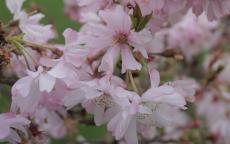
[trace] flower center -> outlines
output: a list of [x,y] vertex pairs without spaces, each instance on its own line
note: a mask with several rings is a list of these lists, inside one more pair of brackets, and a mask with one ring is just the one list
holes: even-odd
[[124,44],[127,43],[128,39],[128,38],[127,34],[123,33],[120,33],[116,34],[113,38],[114,43]]
[[103,95],[95,99],[94,98],[94,102],[96,103],[96,105],[103,107],[109,108],[115,105],[115,104],[112,100],[111,96],[107,95]]

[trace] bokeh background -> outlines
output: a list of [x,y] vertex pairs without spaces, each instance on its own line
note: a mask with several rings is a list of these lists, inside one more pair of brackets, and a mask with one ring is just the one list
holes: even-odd
[[[67,28],[72,28],[76,30],[80,29],[80,24],[73,21],[68,18],[64,13],[64,5],[63,0],[27,0],[24,5],[24,8],[29,11],[30,10],[34,8],[38,9],[40,11],[45,14],[46,17],[42,20],[42,23],[46,24],[47,23],[53,24],[57,33],[57,37],[54,41],[58,43],[64,43],[64,39],[62,35],[63,31]],[[100,140],[105,139],[107,136],[106,130],[105,126],[98,127],[85,125],[76,123],[75,125],[76,127],[76,131],[73,135],[69,135],[65,138],[60,140],[54,140],[53,139],[52,144],[64,144],[71,143],[71,141],[77,137],[81,137],[82,136],[88,140],[93,142],[96,143],[100,143]],[[9,111],[10,106],[10,88],[8,85],[4,85],[0,84],[0,113]],[[5,0],[0,0],[0,21],[4,23],[5,23],[9,22],[12,18],[12,16],[8,10],[5,5]],[[0,142],[0,144],[4,144],[2,143]]]

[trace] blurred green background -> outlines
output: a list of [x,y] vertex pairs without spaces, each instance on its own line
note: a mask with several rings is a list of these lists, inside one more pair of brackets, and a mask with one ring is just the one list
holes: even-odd
[[[64,5],[63,0],[27,0],[24,5],[24,9],[28,10],[32,7],[38,7],[40,11],[46,15],[46,16],[42,22],[43,24],[49,23],[53,24],[58,34],[57,39],[56,37],[55,42],[62,43],[64,42],[64,39],[62,35],[63,31],[67,28],[72,28],[76,30],[78,30],[80,26],[79,23],[73,21],[68,18],[64,13]],[[106,136],[106,130],[104,126],[100,127],[89,126],[83,125],[76,125],[77,130],[79,134],[80,135],[93,142],[93,143],[105,138]],[[0,113],[8,111],[10,106],[10,88],[9,86],[0,84]],[[0,21],[4,23],[6,23],[13,18],[12,17],[12,16],[8,10],[5,5],[5,0],[0,0]],[[53,140],[52,144],[63,144],[72,143],[69,139],[69,137],[68,137],[61,140]]]

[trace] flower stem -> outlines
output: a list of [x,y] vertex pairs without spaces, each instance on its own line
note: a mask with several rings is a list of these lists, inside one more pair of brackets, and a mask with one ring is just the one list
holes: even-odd
[[129,76],[130,82],[133,89],[137,94],[138,92],[138,90],[133,77],[132,72],[128,70],[127,72]]
[[22,43],[32,48],[32,49],[45,50],[49,50],[53,53],[56,54],[56,55],[61,57],[63,54],[64,53],[60,50],[56,48],[52,48],[46,45],[39,44],[32,42],[24,40],[21,40],[21,44]]

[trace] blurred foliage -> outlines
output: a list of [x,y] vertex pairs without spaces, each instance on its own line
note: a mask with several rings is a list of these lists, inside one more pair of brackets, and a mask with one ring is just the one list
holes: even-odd
[[79,130],[82,135],[87,139],[91,140],[92,141],[98,141],[105,137],[105,134],[107,131],[105,126],[96,127],[94,126],[83,125],[79,125]]
[[10,96],[10,87],[6,85],[0,85],[0,113],[3,112],[7,111],[8,109],[9,111]]

